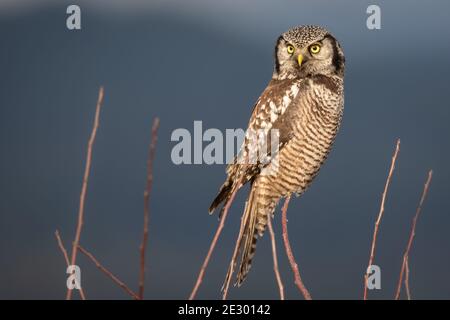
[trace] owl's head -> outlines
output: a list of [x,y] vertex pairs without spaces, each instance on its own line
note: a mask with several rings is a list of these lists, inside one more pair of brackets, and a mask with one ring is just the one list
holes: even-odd
[[278,39],[275,50],[275,65],[273,79],[300,78],[319,74],[330,75],[337,75],[343,77],[344,73],[345,58],[342,50],[337,40],[324,28],[317,26],[303,26],[295,27],[282,34]]

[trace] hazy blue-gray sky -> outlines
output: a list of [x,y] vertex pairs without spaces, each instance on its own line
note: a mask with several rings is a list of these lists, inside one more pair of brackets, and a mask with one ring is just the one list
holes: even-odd
[[[137,289],[139,253],[138,249],[141,238],[146,156],[152,119],[158,115],[161,119],[152,197],[146,298],[187,298],[218,222],[217,217],[208,216],[207,209],[225,176],[224,165],[175,166],[170,159],[172,131],[177,128],[193,129],[193,120],[203,120],[203,128],[245,128],[253,104],[271,77],[273,48],[277,36],[293,25],[318,24],[327,27],[341,42],[347,59],[344,122],[332,153],[311,188],[300,198],[292,199],[289,211],[290,238],[306,284],[314,298],[358,299],[362,297],[363,275],[367,264],[372,231],[396,138],[401,137],[401,150],[386,205],[375,262],[382,269],[382,289],[369,294],[374,298],[392,298],[410,225],[429,168],[436,172],[418,226],[410,258],[412,298],[450,298],[450,202],[448,185],[450,177],[449,124],[450,21],[448,21],[449,1],[377,1],[382,11],[382,30],[371,31],[366,28],[366,8],[372,1],[208,1],[204,0],[186,1],[81,1],[82,31],[66,30],[66,1],[0,1],[0,213],[0,298],[64,298],[65,289],[65,264],[53,235],[58,227],[68,248],[73,238],[87,144],[99,85],[105,85],[105,101],[94,153],[81,243],[130,286]],[[233,248],[247,190],[237,197],[197,297],[217,299]],[[230,291],[230,298],[278,298],[268,236],[259,243],[253,267],[245,286]],[[129,298],[81,255],[82,283],[88,298]],[[281,270],[288,298],[299,299],[284,252],[280,249]],[[279,214],[274,225],[280,238]]]

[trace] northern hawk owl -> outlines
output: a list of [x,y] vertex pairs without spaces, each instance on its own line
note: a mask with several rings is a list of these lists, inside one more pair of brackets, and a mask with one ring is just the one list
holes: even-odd
[[[240,244],[241,260],[237,278],[238,286],[244,281],[250,268],[255,251],[257,239],[263,235],[268,219],[272,217],[276,206],[281,199],[294,193],[300,195],[305,191],[319,171],[329,152],[339,128],[343,114],[344,94],[344,69],[345,61],[342,49],[335,37],[322,27],[310,25],[295,27],[282,34],[277,40],[275,48],[275,64],[272,78],[255,105],[246,131],[270,130],[277,129],[278,150],[277,154],[270,154],[271,160],[263,162],[238,161],[238,156],[227,168],[227,178],[208,210],[211,214],[219,204],[226,202],[236,190],[248,182],[250,183],[250,193],[247,200],[242,221],[244,233]],[[253,146],[247,134],[240,151],[240,156],[247,160]],[[276,158],[278,162],[275,174],[263,174],[263,169]]]

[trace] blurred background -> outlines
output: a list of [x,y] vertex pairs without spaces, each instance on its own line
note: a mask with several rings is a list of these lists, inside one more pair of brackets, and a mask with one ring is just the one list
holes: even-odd
[[[225,177],[225,165],[173,165],[170,156],[174,143],[169,138],[175,128],[193,129],[194,120],[203,120],[203,128],[245,128],[254,103],[271,77],[274,45],[278,35],[294,25],[315,24],[326,26],[342,44],[346,56],[345,113],[342,127],[330,157],[309,190],[300,198],[292,199],[289,210],[290,238],[305,284],[315,299],[362,299],[363,277],[368,261],[373,228],[396,139],[401,138],[401,149],[382,220],[374,263],[381,267],[382,289],[368,292],[371,299],[393,298],[411,222],[429,169],[434,169],[434,178],[418,224],[410,259],[410,287],[414,299],[450,299],[450,281],[449,112],[450,30],[449,1],[376,1],[381,9],[381,30],[366,29],[367,7],[375,1],[247,1],[116,0],[76,1],[81,9],[81,30],[73,31],[66,29],[66,7],[74,1],[1,0],[0,9],[0,299],[64,299],[66,288],[65,262],[55,240],[54,231],[59,229],[68,250],[74,235],[87,143],[92,125],[99,85],[105,85],[105,98],[93,158],[81,244],[132,288],[137,290],[147,151],[152,120],[156,115],[161,119],[152,193],[145,299],[187,299],[218,223],[217,216],[208,216],[207,208]],[[197,298],[220,299],[220,289],[232,253],[247,190],[236,198]],[[245,285],[229,292],[232,299],[278,299],[268,235],[260,241],[253,266]],[[82,271],[81,280],[88,299],[126,299],[130,298],[81,254],[77,259]],[[288,299],[300,299],[281,242],[279,208],[275,220],[281,271]]]

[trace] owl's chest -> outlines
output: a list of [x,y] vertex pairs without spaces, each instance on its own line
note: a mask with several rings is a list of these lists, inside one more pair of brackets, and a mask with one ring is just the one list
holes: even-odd
[[332,146],[339,128],[342,117],[343,107],[343,103],[336,95],[328,95],[323,92],[317,92],[317,90],[307,90],[298,100],[294,114],[291,118],[292,133],[292,138],[286,148],[286,152],[297,155],[297,168],[302,171],[313,175],[317,172],[323,162],[326,158]]
[[321,88],[312,88],[308,90],[305,90],[301,96],[295,101],[295,105],[290,112],[291,116],[290,118],[293,123],[294,131],[297,137],[305,139],[311,138],[312,139],[316,136],[319,138],[330,138],[335,135],[339,127],[342,118],[343,110],[343,99],[339,96]]

